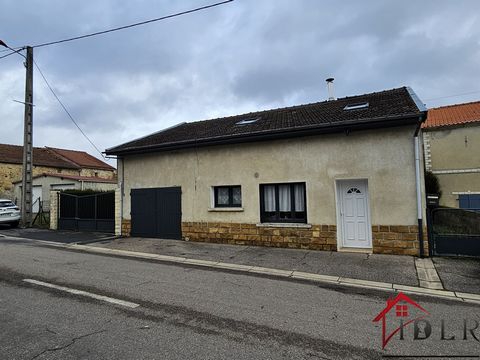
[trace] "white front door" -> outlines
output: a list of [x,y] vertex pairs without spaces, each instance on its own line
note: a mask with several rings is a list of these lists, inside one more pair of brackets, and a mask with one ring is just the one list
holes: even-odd
[[368,248],[372,248],[371,233],[371,227],[369,215],[369,206],[367,180],[343,180],[337,182],[337,204],[339,215],[339,223],[341,238],[341,243],[343,247]]

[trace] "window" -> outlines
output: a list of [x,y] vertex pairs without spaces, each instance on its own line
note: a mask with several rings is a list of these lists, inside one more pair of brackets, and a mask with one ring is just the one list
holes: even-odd
[[236,125],[246,125],[257,122],[259,119],[260,121],[260,117],[256,117],[258,118],[249,118],[241,120],[237,122],[236,121]]
[[352,110],[365,109],[369,107],[369,103],[367,102],[363,103],[359,103],[346,105],[343,110],[347,110],[345,111]]
[[241,198],[241,186],[214,186],[214,207],[241,207],[242,203]]
[[305,183],[286,183],[284,184],[264,184],[260,185],[260,192],[261,222],[292,222],[307,223]]

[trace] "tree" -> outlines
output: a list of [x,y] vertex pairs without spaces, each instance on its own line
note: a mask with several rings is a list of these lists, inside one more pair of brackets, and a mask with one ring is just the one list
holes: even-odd
[[436,175],[429,171],[428,170],[425,174],[425,185],[427,194],[438,194],[439,198],[441,197],[442,193],[439,182],[438,178]]

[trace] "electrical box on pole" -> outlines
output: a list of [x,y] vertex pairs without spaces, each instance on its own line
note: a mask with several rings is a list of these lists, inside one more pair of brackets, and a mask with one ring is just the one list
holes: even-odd
[[25,228],[31,225],[32,217],[32,183],[33,161],[33,48],[29,46],[26,49],[26,76],[25,99],[24,128],[23,164],[22,175],[22,191],[21,208],[22,224]]

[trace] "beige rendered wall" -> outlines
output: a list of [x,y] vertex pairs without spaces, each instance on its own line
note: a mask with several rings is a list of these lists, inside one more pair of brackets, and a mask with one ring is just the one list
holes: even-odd
[[442,191],[441,205],[453,207],[458,207],[458,194],[453,194],[457,192],[480,192],[480,124],[468,126],[444,129],[432,130],[425,133],[425,143],[427,145],[427,158],[430,157],[430,168],[427,168],[437,175]]
[[[123,217],[130,220],[130,188],[182,186],[182,222],[227,222],[260,223],[259,196],[259,183],[306,182],[308,222],[314,224],[336,224],[335,179],[368,179],[371,214],[371,223],[377,225],[413,225],[417,223],[416,206],[414,151],[413,135],[415,127],[406,127],[380,130],[328,135],[274,141],[211,147],[143,155],[134,155],[124,158],[124,194]],[[211,187],[216,185],[242,185],[243,212],[211,212]],[[120,185],[122,181],[122,165],[120,160],[118,165]]]

